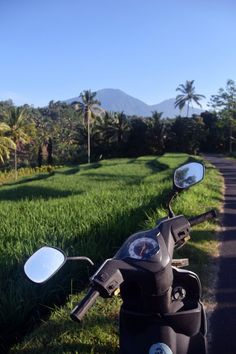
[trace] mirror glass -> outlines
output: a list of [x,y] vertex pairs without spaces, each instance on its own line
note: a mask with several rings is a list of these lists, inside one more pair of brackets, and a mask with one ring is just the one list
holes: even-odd
[[200,163],[196,162],[192,162],[182,166],[175,170],[174,177],[174,185],[178,188],[182,189],[186,189],[202,180],[204,176],[204,166]]
[[25,264],[24,269],[25,273],[29,279],[36,283],[42,283],[49,279],[52,275],[58,271],[65,262],[66,258],[64,254],[59,250],[55,248],[45,246],[41,248],[37,251],[29,258]]

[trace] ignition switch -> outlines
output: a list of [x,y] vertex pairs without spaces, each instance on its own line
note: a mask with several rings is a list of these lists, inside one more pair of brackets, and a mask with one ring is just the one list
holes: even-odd
[[176,286],[172,291],[172,296],[173,300],[180,300],[180,301],[184,299],[186,295],[186,291],[183,287],[179,286]]

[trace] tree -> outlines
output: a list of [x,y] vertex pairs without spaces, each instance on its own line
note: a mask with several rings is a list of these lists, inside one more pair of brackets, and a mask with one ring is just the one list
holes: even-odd
[[205,130],[206,138],[204,142],[202,144],[202,149],[203,151],[212,152],[223,152],[225,149],[225,128],[223,124],[222,126],[222,122],[219,118],[218,114],[215,112],[213,112],[206,111],[201,113],[201,116],[205,125]]
[[210,106],[217,111],[226,110],[230,110],[235,111],[236,109],[236,85],[234,81],[230,79],[226,81],[226,88],[221,88],[218,90],[218,94],[214,95],[211,96],[209,106]]
[[13,140],[5,135],[6,133],[10,131],[10,128],[6,123],[2,122],[0,124],[0,162],[3,163],[5,162],[5,159],[7,159],[10,157],[10,153],[11,149],[15,149],[15,144]]
[[97,92],[91,92],[91,90],[85,90],[79,94],[82,102],[73,102],[72,105],[74,105],[77,109],[77,110],[82,112],[84,117],[84,125],[87,126],[87,144],[88,150],[87,148],[88,159],[88,163],[90,163],[91,149],[90,132],[91,118],[95,116],[93,115],[99,114],[99,110],[98,107],[101,103],[99,101],[95,99],[96,93]]
[[121,112],[115,112],[113,118],[114,118],[113,127],[114,135],[118,145],[118,148],[121,148],[124,142],[128,132],[129,132],[130,128],[127,118],[123,111]]
[[176,91],[178,91],[182,93],[176,96],[175,105],[175,109],[177,106],[181,110],[183,109],[186,103],[187,103],[187,116],[188,118],[190,102],[191,103],[193,103],[194,102],[201,107],[201,104],[198,102],[203,98],[205,98],[205,96],[200,94],[195,94],[194,80],[189,81],[187,80],[185,84],[181,84],[177,87]]
[[30,121],[28,119],[28,115],[26,109],[19,107],[11,107],[9,111],[8,112],[8,117],[9,132],[8,132],[10,139],[12,139],[15,145],[14,152],[14,161],[15,179],[17,179],[17,162],[18,152],[21,150],[22,146],[30,142],[34,129],[34,124]]
[[33,155],[34,153],[34,162],[35,164],[35,159],[37,155],[37,163],[38,167],[41,167],[43,162],[43,152],[46,142],[47,137],[50,132],[51,121],[50,117],[48,117],[46,113],[48,109],[44,108],[46,109],[42,109],[42,112],[41,111],[41,109],[31,109],[31,110],[30,114],[35,126],[37,132],[35,137],[33,146],[34,150]]
[[210,101],[209,105],[217,112],[220,117],[222,126],[228,126],[229,146],[229,152],[232,153],[232,145],[235,139],[233,137],[233,131],[236,127],[236,86],[234,80],[227,80],[225,89],[221,88],[218,90],[218,94],[212,95]]
[[116,132],[115,121],[114,116],[116,115],[111,112],[105,112],[105,115],[96,117],[96,119],[95,123],[93,127],[93,139],[95,147],[98,156],[110,157],[113,153],[114,155],[114,150],[115,150],[112,145],[117,144],[115,143],[116,137],[115,138]]
[[205,140],[206,133],[205,132],[205,125],[201,117],[187,118],[177,117],[172,124],[171,129],[171,134],[172,138],[169,144],[169,149],[173,151],[184,152],[191,154],[196,154],[199,150],[203,141]]
[[[77,161],[77,152],[79,143],[84,143],[84,136],[81,140],[80,131],[84,130],[82,114],[80,112],[76,111],[74,106],[58,101],[56,102],[50,101],[48,106],[39,109],[39,112],[34,112],[33,118],[37,128],[37,137],[36,141],[38,149],[42,149],[45,164],[46,160],[48,164],[57,163],[64,163],[70,161]],[[45,158],[47,154],[47,161]],[[38,164],[40,160],[38,159]]]
[[148,128],[146,119],[138,118],[139,117],[135,117],[130,119],[130,130],[129,137],[128,141],[126,145],[127,146],[126,151],[126,156],[135,156],[146,155],[148,152],[146,141],[146,132]]
[[146,138],[148,149],[149,149],[151,153],[157,154],[161,154],[164,152],[165,142],[164,144],[165,138],[165,124],[161,117],[162,115],[163,114],[156,111],[155,111],[153,112],[152,113],[152,117],[147,119],[147,126],[148,128],[146,134]]
[[0,119],[1,121],[5,121],[6,119],[7,113],[10,108],[14,106],[13,101],[9,99],[9,100],[4,101],[0,101]]
[[53,161],[53,155],[52,157],[53,148],[53,144],[52,139],[50,136],[47,143],[47,155],[48,153],[47,159],[47,163],[48,165],[52,165]]

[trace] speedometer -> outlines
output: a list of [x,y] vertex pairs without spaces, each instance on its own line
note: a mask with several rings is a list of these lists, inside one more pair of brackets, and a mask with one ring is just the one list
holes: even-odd
[[151,238],[145,237],[135,239],[130,245],[129,248],[129,255],[131,258],[138,259],[148,259],[159,251],[159,245],[157,241]]

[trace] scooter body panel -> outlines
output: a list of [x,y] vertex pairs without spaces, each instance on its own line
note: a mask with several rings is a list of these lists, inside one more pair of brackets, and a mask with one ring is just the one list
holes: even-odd
[[[152,314],[142,313],[135,312],[133,308],[131,312],[124,302],[120,312],[120,353],[123,354],[178,354],[206,354],[206,318],[204,309],[202,303],[200,302],[201,288],[200,280],[196,274],[190,271],[173,268],[173,287],[184,287],[186,292],[185,297],[182,301],[172,301],[172,308],[169,312]],[[159,301],[157,296],[156,301]]]
[[[201,328],[205,328],[205,323],[204,325],[205,318],[201,304],[199,304],[198,313],[198,321],[199,332],[191,336],[176,332],[175,318],[175,314],[169,314],[169,318],[164,317],[162,318],[151,316],[145,319],[126,312],[127,311],[121,309],[120,316],[120,354],[157,354],[206,354],[206,339],[204,333],[201,332]],[[188,310],[190,312],[184,314],[185,318],[185,326],[188,327],[192,320],[196,323],[195,315],[195,311]],[[151,352],[151,348],[155,348],[155,346],[160,350]],[[167,346],[168,350],[164,348]]]

